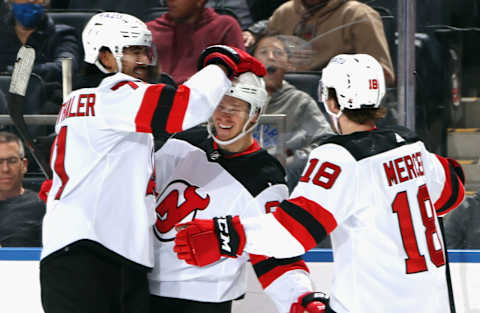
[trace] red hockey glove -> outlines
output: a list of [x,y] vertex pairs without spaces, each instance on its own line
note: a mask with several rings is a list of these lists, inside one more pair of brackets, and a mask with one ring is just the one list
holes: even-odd
[[311,313],[324,313],[327,307],[329,300],[326,294],[322,292],[307,292],[300,296],[295,303],[291,304],[290,313],[302,313],[306,312]]
[[237,48],[224,45],[215,45],[206,48],[201,54],[198,63],[198,70],[210,64],[219,64],[225,66],[228,72],[227,75],[230,79],[237,76],[242,73],[247,72],[251,72],[258,76],[266,76],[266,70],[263,64],[255,58],[250,55],[246,52]]
[[52,186],[52,184],[53,180],[49,179],[46,179],[42,184],[39,192],[38,193],[39,198],[45,203],[47,202],[48,194]]
[[235,258],[242,253],[245,245],[245,233],[238,216],[233,217],[227,216],[228,217],[214,218],[213,220],[197,219],[187,223],[177,225],[176,228],[178,232],[176,236],[174,250],[177,254],[177,258],[185,260],[188,264],[200,266],[204,266],[215,262],[223,256],[231,257]]

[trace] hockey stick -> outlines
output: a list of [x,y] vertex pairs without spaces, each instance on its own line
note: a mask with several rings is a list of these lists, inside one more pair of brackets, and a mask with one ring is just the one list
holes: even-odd
[[36,162],[39,166],[46,178],[51,178],[52,174],[50,168],[49,163],[38,153],[28,129],[23,116],[25,96],[29,81],[35,59],[35,51],[32,47],[22,46],[17,53],[17,57],[11,79],[8,95],[8,108],[9,114],[20,136],[31,153]]
[[443,242],[445,247],[445,254],[446,270],[445,268],[447,284],[449,301],[450,307],[450,312],[452,313],[456,313],[455,303],[454,298],[453,287],[451,279],[451,276],[449,262],[447,246],[446,237],[444,229],[443,218],[441,217],[437,217],[442,235]]

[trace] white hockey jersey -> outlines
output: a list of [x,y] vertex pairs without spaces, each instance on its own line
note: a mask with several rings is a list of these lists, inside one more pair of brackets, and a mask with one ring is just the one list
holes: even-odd
[[[155,244],[155,267],[149,275],[150,292],[154,295],[208,302],[221,302],[236,299],[246,293],[246,263],[250,255],[246,254],[235,258],[224,258],[206,267],[196,267],[179,260],[173,250],[176,224],[189,221],[195,218],[210,218],[221,215],[257,216],[274,207],[288,197],[288,189],[284,180],[285,173],[279,162],[262,149],[256,142],[244,152],[235,154],[224,154],[209,136],[205,127],[198,127],[170,138],[163,147],[155,153],[156,171],[156,183],[159,193],[156,210],[156,222],[153,228],[156,237]],[[312,289],[306,265],[300,257],[279,260],[251,254],[251,262],[262,285],[275,302],[280,312],[287,313],[291,304],[299,295]]]
[[57,136],[52,149],[51,166],[54,174],[52,187],[47,201],[47,210],[43,223],[43,242],[42,259],[59,249],[79,240],[86,239],[95,241],[112,251],[131,261],[147,267],[153,267],[153,238],[151,227],[155,221],[154,216],[155,199],[148,189],[154,167],[152,134],[163,131],[176,132],[207,120],[231,84],[221,69],[216,66],[208,66],[178,88],[162,84],[151,85],[121,73],[106,77],[98,87],[77,90],[71,93],[62,106],[55,128]]
[[282,202],[274,214],[256,219],[241,219],[247,234],[246,251],[281,257],[296,255],[311,248],[328,234],[331,234],[334,257],[334,279],[332,284],[330,305],[336,313],[354,312],[391,313],[417,312],[428,313],[449,313],[449,304],[445,273],[445,251],[436,215],[442,215],[459,205],[464,196],[464,187],[455,170],[446,159],[427,151],[422,142],[412,133],[401,127],[332,137],[312,152],[300,182],[287,201]]

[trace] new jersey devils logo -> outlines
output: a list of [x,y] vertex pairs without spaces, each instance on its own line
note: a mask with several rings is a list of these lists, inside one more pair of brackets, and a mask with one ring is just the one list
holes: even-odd
[[154,228],[156,236],[160,241],[169,241],[174,240],[176,233],[174,226],[178,223],[194,220],[197,210],[203,210],[207,208],[210,202],[209,194],[203,197],[198,194],[198,186],[194,186],[183,180],[174,180],[167,185],[160,195],[157,202],[156,213],[157,218]]

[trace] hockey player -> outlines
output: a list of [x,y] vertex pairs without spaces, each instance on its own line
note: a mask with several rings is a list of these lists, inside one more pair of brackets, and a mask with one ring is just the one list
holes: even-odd
[[83,31],[83,42],[86,62],[97,65],[100,70],[107,74],[98,87],[76,90],[69,95],[62,107],[55,127],[57,136],[52,148],[51,165],[54,175],[47,202],[47,211],[43,224],[43,247],[40,266],[42,302],[45,312],[100,312],[149,312],[149,298],[147,272],[153,265],[153,233],[155,199],[153,195],[153,134],[163,131],[176,132],[207,120],[231,84],[230,79],[245,71],[251,71],[264,76],[265,70],[258,61],[245,53],[225,46],[212,46],[204,52],[199,62],[201,70],[187,82],[177,88],[162,84],[151,85],[141,81],[148,75],[148,67],[156,65],[151,49],[151,34],[144,23],[130,15],[107,12],[94,15]]
[[156,210],[157,220],[153,228],[155,235],[155,266],[149,277],[152,312],[188,313],[193,312],[226,313],[231,312],[232,301],[243,296],[246,291],[246,267],[249,257],[260,282],[267,294],[271,296],[280,312],[288,313],[290,305],[302,294],[312,290],[306,264],[299,256],[281,260],[245,253],[234,258],[223,259],[205,268],[199,268],[185,263],[177,258],[173,250],[174,240],[176,233],[175,224],[190,221],[194,218],[210,218],[224,214],[239,215],[245,217],[263,214],[288,197],[284,169],[278,161],[264,150],[252,136],[252,132],[268,99],[263,79],[252,73],[244,73],[235,79],[210,119],[207,127],[199,127],[176,135],[155,153],[156,171],[156,183],[159,193]]
[[197,220],[177,227],[184,229],[177,234],[175,250],[180,258],[191,264],[205,265],[217,260],[222,256],[239,255],[245,251],[279,257],[288,257],[304,253],[327,235],[331,235],[334,254],[334,277],[329,301],[314,294],[304,294],[292,308],[292,312],[324,312],[318,305],[329,302],[326,312],[344,312],[401,313],[408,312],[449,313],[448,293],[445,272],[445,251],[437,219],[458,205],[464,197],[463,172],[457,162],[429,152],[415,134],[402,127],[379,129],[375,128],[375,120],[384,114],[381,104],[385,91],[383,72],[379,63],[369,55],[338,55],[332,59],[323,71],[319,90],[324,104],[339,135],[332,137],[312,151],[301,179],[288,200],[282,202],[273,213],[253,218],[230,217],[213,220]]

